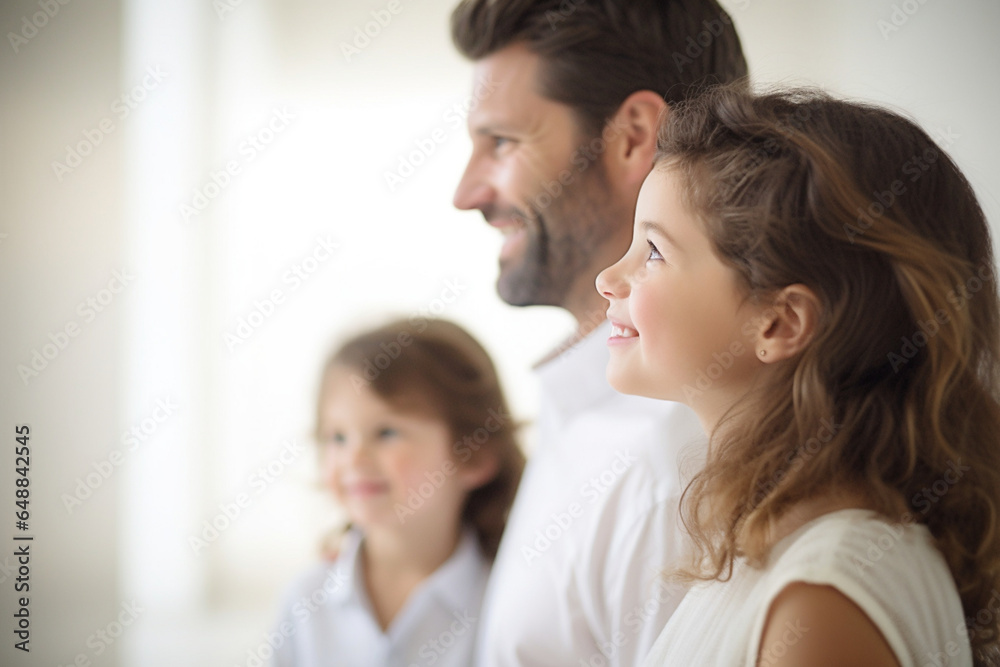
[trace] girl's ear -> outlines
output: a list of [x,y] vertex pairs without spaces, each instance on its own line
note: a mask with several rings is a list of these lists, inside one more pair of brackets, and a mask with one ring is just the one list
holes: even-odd
[[472,491],[490,482],[497,474],[499,470],[499,462],[494,454],[478,456],[478,460],[474,460],[458,467],[458,472],[459,478],[466,491]]
[[790,358],[800,353],[814,337],[821,310],[820,302],[812,290],[801,284],[793,284],[782,289],[770,307],[765,309],[763,323],[758,331],[758,339],[756,345],[757,359],[764,363],[770,363]]

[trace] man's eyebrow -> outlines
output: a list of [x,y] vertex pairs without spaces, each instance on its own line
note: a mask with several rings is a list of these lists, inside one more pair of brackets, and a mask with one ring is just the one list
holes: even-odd
[[479,126],[474,129],[474,133],[478,135],[491,136],[499,134],[510,134],[512,131],[510,127],[500,123],[486,123]]
[[683,251],[683,247],[677,242],[675,238],[668,233],[660,224],[650,220],[645,220],[640,223],[641,228],[645,231],[652,230],[664,238],[673,246],[678,250]]

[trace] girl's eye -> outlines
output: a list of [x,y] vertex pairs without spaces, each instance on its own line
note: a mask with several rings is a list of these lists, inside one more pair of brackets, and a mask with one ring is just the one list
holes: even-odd
[[334,432],[327,435],[321,439],[321,445],[342,446],[346,441],[346,436],[341,432]]
[[382,427],[378,432],[378,437],[381,439],[390,439],[396,437],[399,433],[397,429],[390,427]]
[[658,260],[664,259],[652,241],[647,240],[650,250],[649,256],[647,257],[647,261]]

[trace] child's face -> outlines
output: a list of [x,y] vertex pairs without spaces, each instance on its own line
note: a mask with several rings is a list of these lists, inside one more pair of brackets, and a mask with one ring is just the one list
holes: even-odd
[[346,509],[353,523],[363,529],[411,529],[428,521],[450,521],[457,525],[467,490],[465,475],[452,460],[450,430],[444,422],[426,416],[399,412],[367,387],[351,385],[351,371],[333,368],[325,383],[319,417],[319,432],[323,481]]
[[754,345],[755,308],[745,301],[736,272],[721,262],[695,217],[686,209],[680,196],[680,179],[674,172],[657,167],[647,176],[638,197],[632,243],[625,256],[598,276],[597,290],[611,302],[607,314],[614,327],[608,341],[611,353],[608,369],[608,381],[621,392],[684,402],[696,410],[707,428],[713,426],[720,414],[744,391],[758,366]]

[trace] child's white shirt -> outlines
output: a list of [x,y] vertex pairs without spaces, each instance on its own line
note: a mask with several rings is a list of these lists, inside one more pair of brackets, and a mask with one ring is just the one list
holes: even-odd
[[374,614],[364,584],[360,548],[363,538],[358,531],[348,531],[340,555],[335,562],[314,566],[297,579],[286,592],[277,624],[270,634],[273,644],[278,644],[271,662],[274,667],[351,667],[433,665],[437,667],[467,667],[471,662],[477,622],[490,566],[481,552],[474,531],[466,529],[451,557],[414,590],[388,628],[383,632]]
[[962,606],[954,580],[928,529],[921,524],[893,524],[867,510],[833,511],[806,524],[774,546],[766,567],[758,570],[738,561],[730,581],[699,583],[689,592],[658,638],[643,666],[755,667],[760,653],[760,665],[772,665],[790,646],[808,635],[809,629],[800,625],[786,628],[778,646],[759,646],[770,606],[779,593],[793,581],[832,586],[859,606],[882,634],[902,667],[972,667],[971,653]]

